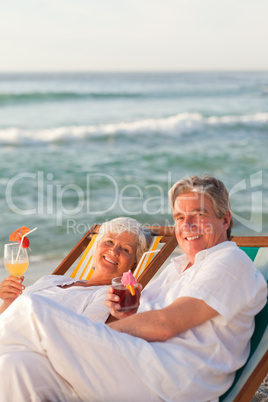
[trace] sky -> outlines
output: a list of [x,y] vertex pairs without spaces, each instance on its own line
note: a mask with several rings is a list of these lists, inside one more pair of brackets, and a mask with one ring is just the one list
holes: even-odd
[[268,0],[22,0],[0,0],[0,72],[65,71],[163,71],[268,70]]

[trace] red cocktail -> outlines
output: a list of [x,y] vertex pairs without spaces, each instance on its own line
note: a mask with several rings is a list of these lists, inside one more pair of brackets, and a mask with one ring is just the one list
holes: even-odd
[[138,284],[133,285],[135,291],[135,295],[132,295],[130,290],[125,286],[121,283],[121,277],[117,277],[119,278],[114,278],[112,281],[112,285],[114,289],[114,293],[120,297],[120,299],[119,303],[122,307],[117,311],[123,312],[135,310],[138,308],[139,304],[140,292],[140,288],[136,285]]

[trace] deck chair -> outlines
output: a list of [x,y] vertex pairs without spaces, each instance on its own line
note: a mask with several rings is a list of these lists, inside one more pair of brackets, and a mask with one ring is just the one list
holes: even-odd
[[[144,254],[138,266],[134,272],[134,275],[138,281],[144,288],[153,276],[158,270],[173,251],[177,245],[177,241],[175,235],[174,227],[148,226],[152,233],[152,238],[148,252]],[[62,275],[66,274],[71,277],[76,279],[85,280],[89,279],[93,272],[93,256],[96,245],[96,240],[100,225],[93,225],[61,263],[51,274]],[[73,269],[73,263],[80,257],[78,264]]]
[[[251,348],[249,357],[245,365],[238,370],[232,385],[219,399],[220,402],[249,402],[252,398],[268,372],[268,329],[267,325],[268,317],[268,303],[255,317],[255,329],[251,341]],[[238,246],[245,251],[254,262],[256,266],[263,274],[268,283],[268,236],[263,237],[233,237],[232,240],[236,242]]]

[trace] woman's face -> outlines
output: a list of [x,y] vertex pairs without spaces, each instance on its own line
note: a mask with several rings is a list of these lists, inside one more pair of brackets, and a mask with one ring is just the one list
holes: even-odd
[[101,240],[97,245],[96,250],[94,254],[94,259],[95,273],[102,275],[107,275],[107,277],[113,278],[121,275],[125,272],[133,268],[136,263],[136,257],[137,243],[136,236],[132,233],[128,232],[124,232],[120,234],[114,233],[107,233]]

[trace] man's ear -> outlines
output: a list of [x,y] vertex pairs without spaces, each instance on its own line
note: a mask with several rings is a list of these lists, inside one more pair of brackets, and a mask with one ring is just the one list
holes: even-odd
[[229,228],[232,217],[232,214],[230,210],[228,210],[224,218],[223,217],[224,228],[227,230]]

